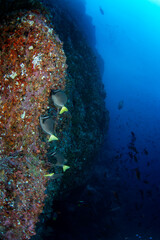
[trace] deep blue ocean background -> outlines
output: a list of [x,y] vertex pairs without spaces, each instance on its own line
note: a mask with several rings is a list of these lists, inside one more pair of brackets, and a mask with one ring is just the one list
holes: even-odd
[[[110,113],[110,119],[109,130],[106,135],[103,145],[93,171],[90,181],[84,186],[75,190],[65,201],[54,203],[58,216],[53,222],[48,223],[50,227],[55,229],[55,234],[54,239],[59,240],[134,240],[138,239],[147,240],[151,239],[156,240],[160,240],[160,158],[160,44],[160,2],[145,0],[88,0],[82,1],[85,7],[86,15],[91,18],[95,34],[95,42],[97,50],[102,57],[105,63],[104,67],[103,82],[107,93],[106,106]],[[86,26],[81,20],[81,28],[84,33],[88,34],[88,42],[93,43],[93,39],[89,40],[90,34]],[[80,0],[69,0],[68,3],[73,11],[79,4]],[[79,17],[83,18],[80,11]]]

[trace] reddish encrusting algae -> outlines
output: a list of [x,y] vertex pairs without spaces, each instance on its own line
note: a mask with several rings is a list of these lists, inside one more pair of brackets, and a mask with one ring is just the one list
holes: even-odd
[[38,12],[31,11],[8,17],[0,27],[0,190],[0,236],[4,239],[28,239],[35,234],[35,225],[43,208],[45,195],[45,190],[48,179],[44,175],[47,173],[46,144],[40,140],[38,128],[40,115],[46,112],[48,105],[48,99],[51,89],[65,89],[65,78],[67,65],[62,43],[54,31],[54,29],[48,25],[46,18]]

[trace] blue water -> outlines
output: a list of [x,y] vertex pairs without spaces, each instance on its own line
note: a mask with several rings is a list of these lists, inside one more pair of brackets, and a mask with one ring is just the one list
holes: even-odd
[[[87,0],[87,13],[93,17],[93,22],[96,28],[97,49],[105,61],[105,70],[103,80],[107,93],[106,105],[110,113],[110,125],[106,143],[103,145],[106,152],[106,159],[104,160],[105,153],[102,157],[104,166],[106,165],[109,173],[108,181],[112,184],[112,179],[116,181],[116,189],[119,195],[119,200],[121,204],[121,209],[114,213],[117,215],[116,225],[121,233],[122,239],[137,239],[136,234],[140,234],[143,239],[148,239],[152,236],[156,240],[160,240],[160,229],[159,231],[160,213],[159,201],[160,195],[160,177],[159,173],[160,167],[160,150],[159,146],[160,138],[160,129],[159,125],[160,121],[160,92],[160,30],[159,26],[160,18],[160,2],[143,0],[120,0],[111,0],[95,1]],[[137,152],[128,148],[131,141],[136,148]],[[118,109],[118,103],[123,100],[123,109]],[[140,175],[140,179],[136,176],[136,168]],[[109,165],[108,160],[113,158],[114,160]],[[135,136],[135,141],[133,142],[132,131]],[[120,235],[116,235],[115,239],[120,239]],[[104,10],[102,15],[100,8]]]
[[[109,130],[107,134],[91,179],[86,185],[79,189],[64,203],[59,203],[58,207],[62,213],[55,224],[57,231],[57,239],[96,240],[135,240],[139,239],[146,240],[160,240],[160,228],[159,230],[160,219],[160,134],[160,29],[159,25],[160,21],[160,5],[157,1],[141,0],[86,0],[86,14],[92,17],[92,22],[95,27],[96,33],[96,48],[103,58],[105,65],[103,80],[107,94],[106,105],[110,113],[110,119]],[[84,25],[82,30],[86,30]]]

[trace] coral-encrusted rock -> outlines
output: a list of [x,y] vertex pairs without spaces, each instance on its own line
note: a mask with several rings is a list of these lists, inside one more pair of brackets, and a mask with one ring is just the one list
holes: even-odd
[[[46,238],[41,236],[46,232],[45,222],[52,221],[55,210],[53,200],[63,197],[78,186],[84,184],[89,176],[101,144],[108,125],[109,116],[105,106],[105,93],[95,55],[85,40],[74,17],[73,13],[66,6],[64,0],[52,0],[52,5],[49,5],[50,13],[46,11],[40,2],[36,0],[0,0],[3,5],[4,15],[9,11],[9,18],[0,17],[4,20],[0,27],[0,152],[0,239],[14,239],[19,240],[32,238],[38,240]],[[49,171],[62,175],[62,167],[54,167],[55,159],[50,153],[59,150],[67,160],[70,167],[64,174],[62,178],[47,182],[45,175],[50,165],[54,168]],[[49,97],[50,89],[65,89],[68,98],[67,107],[70,111],[57,116],[57,110]],[[60,140],[46,144],[47,136],[40,127],[38,117],[42,114],[47,114],[55,120],[56,135]],[[40,9],[34,11],[22,12],[22,9]],[[10,14],[13,9],[21,13],[14,15]],[[40,213],[40,221],[37,225],[35,237],[35,226]],[[48,19],[54,23],[54,30],[49,23]],[[58,33],[59,37],[54,33]],[[66,65],[67,60],[68,69]]]
[[51,27],[47,25],[47,20],[40,13],[36,12],[24,12],[7,18],[0,27],[0,190],[0,228],[1,234],[0,238],[7,239],[28,239],[35,234],[34,227],[43,208],[43,202],[45,197],[46,179],[45,175],[47,170],[46,148],[46,144],[40,140],[38,128],[39,124],[39,116],[47,111],[48,103],[48,99],[51,89],[64,89],[65,85],[66,59],[61,42]]

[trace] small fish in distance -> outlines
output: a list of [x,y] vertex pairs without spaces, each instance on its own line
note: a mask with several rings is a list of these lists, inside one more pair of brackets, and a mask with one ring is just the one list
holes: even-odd
[[138,168],[135,168],[136,173],[136,177],[139,181],[141,177],[140,172]]
[[53,125],[54,127],[54,122],[52,118],[48,116],[42,116],[41,114],[40,119],[40,124],[44,132],[45,132],[50,135],[49,142],[53,141],[54,140],[58,140],[58,139],[54,134],[54,129]]
[[65,105],[67,101],[67,97],[65,93],[63,91],[59,90],[52,90],[51,93],[52,100],[55,105],[58,109],[58,110],[61,109],[59,112],[59,114],[63,114],[61,113],[66,112],[69,110],[63,105]]
[[104,15],[104,12],[102,8],[100,6],[99,9],[102,15]]
[[119,110],[123,108],[124,104],[124,101],[122,99],[120,102],[119,100],[118,107]]
[[146,148],[144,148],[144,154],[147,155],[148,155],[148,152]]

